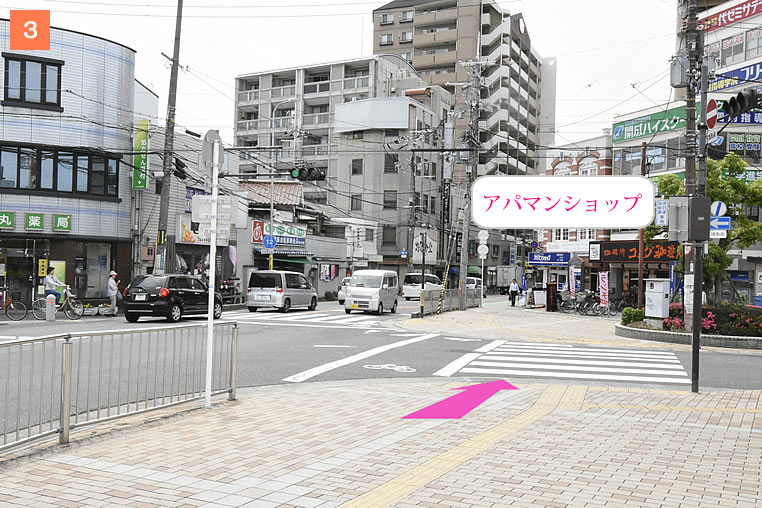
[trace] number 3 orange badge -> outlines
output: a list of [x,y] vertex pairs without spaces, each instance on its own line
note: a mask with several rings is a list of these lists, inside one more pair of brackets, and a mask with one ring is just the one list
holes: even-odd
[[10,50],[14,51],[19,50],[50,50],[50,10],[10,10]]

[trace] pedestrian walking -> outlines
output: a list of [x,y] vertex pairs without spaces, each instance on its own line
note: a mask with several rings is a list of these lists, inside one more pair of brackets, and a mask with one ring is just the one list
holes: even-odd
[[49,267],[45,281],[45,295],[55,295],[56,299],[56,306],[60,303],[61,296],[62,296],[60,292],[55,289],[61,286],[67,285],[56,278],[55,273],[55,267]]
[[112,316],[116,316],[118,311],[117,302],[119,291],[118,285],[122,281],[116,281],[117,272],[111,270],[109,278],[107,290],[107,294],[110,300],[110,304],[111,310],[107,315]]
[[515,307],[516,299],[520,293],[520,289],[517,283],[516,279],[513,279],[509,289],[510,293],[511,305],[513,307]]

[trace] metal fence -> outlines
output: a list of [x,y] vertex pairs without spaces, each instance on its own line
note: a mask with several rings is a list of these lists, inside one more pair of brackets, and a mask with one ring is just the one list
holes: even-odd
[[[456,310],[460,310],[460,289],[445,289],[441,304],[441,309],[439,304],[441,294],[441,290],[425,290],[421,291],[421,299],[423,306],[424,316],[435,314],[440,310],[444,312]],[[480,306],[479,289],[466,289],[466,304],[467,308],[476,307]]]
[[[0,343],[0,451],[43,437],[58,434],[60,443],[68,442],[70,429],[203,398],[205,389],[207,326],[198,324],[177,327],[66,334]],[[235,398],[236,389],[238,325],[234,322],[220,322],[214,324],[214,337],[212,395],[228,393],[231,400]]]

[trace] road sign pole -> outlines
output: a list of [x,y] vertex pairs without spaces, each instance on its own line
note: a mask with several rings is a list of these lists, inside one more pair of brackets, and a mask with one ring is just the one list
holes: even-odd
[[217,215],[218,181],[220,162],[220,148],[221,141],[218,136],[214,141],[213,159],[212,168],[212,210],[209,255],[208,302],[207,335],[206,382],[205,387],[205,407],[209,408],[211,404],[212,377],[213,359],[213,341],[214,337],[213,328],[213,320],[215,297],[215,281],[217,229]]

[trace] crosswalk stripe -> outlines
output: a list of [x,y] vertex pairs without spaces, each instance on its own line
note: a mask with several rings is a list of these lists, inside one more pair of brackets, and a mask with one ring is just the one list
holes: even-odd
[[594,380],[623,381],[633,381],[663,383],[691,384],[691,380],[685,377],[685,379],[679,378],[640,376],[623,376],[600,374],[588,374],[568,372],[538,371],[526,371],[505,369],[464,368],[459,372],[470,374],[488,374],[539,377],[564,378]]
[[500,348],[521,349],[533,350],[546,349],[554,350],[557,349],[573,349],[574,351],[595,352],[599,352],[616,354],[616,353],[639,354],[653,356],[672,356],[673,352],[644,351],[640,352],[639,350],[627,349],[590,348],[588,347],[573,347],[570,345],[556,345],[534,346],[513,345],[503,344]]
[[310,319],[318,317],[327,317],[332,315],[322,313],[306,313],[302,314],[281,315],[275,316],[268,316],[266,318],[280,321],[303,320]]
[[612,368],[588,366],[536,364],[529,365],[521,363],[503,362],[473,361],[469,365],[488,367],[512,368],[517,369],[528,369],[527,375],[532,373],[532,369],[563,370],[570,371],[616,373],[639,374],[655,374],[667,376],[685,376],[684,371],[677,371],[644,369]]
[[638,367],[648,367],[660,369],[675,369],[684,370],[678,359],[671,363],[664,361],[656,363],[607,361],[567,359],[535,358],[491,356],[484,355],[484,360],[498,360],[515,361],[519,360],[528,363],[538,363],[572,365],[605,366]]
[[568,355],[573,356],[602,357],[611,357],[656,360],[669,358],[671,357],[659,356],[653,356],[645,354],[630,354],[622,353],[610,354],[594,352],[589,352],[573,350],[551,350],[543,349],[537,350],[515,349],[498,348],[491,352],[491,354],[496,354],[500,353],[507,354],[517,354],[521,353],[542,354],[556,356],[564,356]]

